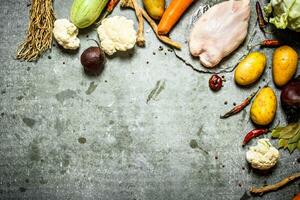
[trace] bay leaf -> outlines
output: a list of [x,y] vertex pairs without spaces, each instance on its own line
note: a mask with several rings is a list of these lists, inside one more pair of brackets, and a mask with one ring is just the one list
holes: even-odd
[[299,129],[298,133],[288,140],[289,145],[290,144],[294,143],[298,143],[298,142],[300,139],[300,131]]
[[288,144],[288,149],[291,154],[297,147],[297,143],[291,143],[293,144]]
[[290,124],[285,127],[280,131],[280,135],[279,138],[285,139],[289,139],[293,137],[293,136],[297,134],[300,129],[300,123],[292,123]]
[[280,131],[285,127],[279,127],[277,128],[272,130],[272,132],[271,136],[274,138],[278,138],[280,135]]
[[287,146],[288,145],[288,141],[285,139],[279,139],[278,144],[278,148],[283,148]]

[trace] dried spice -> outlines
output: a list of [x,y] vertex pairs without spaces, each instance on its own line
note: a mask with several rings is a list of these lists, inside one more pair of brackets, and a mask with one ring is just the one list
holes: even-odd
[[222,119],[224,119],[234,115],[238,113],[244,109],[251,101],[255,96],[259,90],[257,90],[244,100],[241,104],[236,106],[228,112],[221,116],[219,117]]
[[34,61],[38,59],[46,50],[52,48],[52,32],[54,24],[55,17],[54,15],[53,4],[52,0],[32,0],[30,18],[29,25],[26,38],[17,49],[17,59],[21,60],[30,61]]
[[248,133],[247,134],[244,139],[243,142],[243,146],[247,144],[250,140],[261,135],[265,134],[269,132],[269,129],[254,129],[252,130]]
[[278,147],[281,148],[288,149],[291,154],[297,147],[299,151],[300,149],[300,123],[291,123],[284,127],[279,127],[275,128],[272,132],[272,136],[273,138],[277,138],[279,139],[278,143]]

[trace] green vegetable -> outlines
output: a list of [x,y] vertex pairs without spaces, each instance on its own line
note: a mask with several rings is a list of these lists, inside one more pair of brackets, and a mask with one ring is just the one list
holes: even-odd
[[288,144],[287,140],[283,139],[280,139],[278,142],[278,148],[284,148],[285,149],[286,148]]
[[298,133],[288,140],[289,145],[290,144],[293,143],[297,143],[299,141],[300,137],[300,131],[298,131]]
[[277,138],[279,139],[278,143],[278,147],[281,148],[288,149],[291,154],[296,148],[299,150],[300,150],[300,123],[292,123],[284,127],[278,127],[272,130],[272,136],[273,138]]
[[264,8],[265,14],[272,17],[268,21],[273,24],[279,29],[284,29],[288,28],[297,32],[300,32],[300,1],[298,0],[271,0],[269,4]]
[[106,5],[108,1],[109,0],[74,0],[73,3],[71,10],[71,21],[74,23],[76,27],[81,28],[85,28],[93,24],[98,18]]
[[292,143],[294,144],[288,144],[288,149],[291,154],[297,147],[297,143]]
[[277,127],[277,128],[272,130],[272,137],[275,138],[279,138],[281,130],[284,128],[282,127]]

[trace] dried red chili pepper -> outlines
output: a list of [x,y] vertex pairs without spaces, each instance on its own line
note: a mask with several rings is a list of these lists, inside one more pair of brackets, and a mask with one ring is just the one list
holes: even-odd
[[264,29],[266,27],[267,23],[264,18],[261,7],[260,3],[259,3],[257,0],[256,5],[257,18],[260,29],[264,32],[265,32]]
[[223,82],[221,77],[220,77],[216,74],[214,74],[214,76],[213,74],[209,80],[209,86],[211,90],[216,91],[220,90],[222,86],[222,82]]
[[250,49],[251,51],[254,47],[258,46],[267,47],[277,47],[281,45],[282,44],[279,40],[275,39],[266,39],[257,44],[253,45],[252,44]]
[[260,45],[264,47],[276,47],[281,45],[281,42],[279,40],[275,39],[267,39],[263,41],[262,41]]
[[245,99],[241,104],[236,106],[228,112],[221,116],[219,117],[222,119],[228,118],[229,117],[238,113],[246,107],[251,101],[257,93],[260,90],[256,90],[258,91],[253,92],[250,96]]
[[247,134],[244,138],[243,142],[243,146],[247,144],[250,140],[261,135],[265,134],[269,132],[269,129],[254,129],[248,133]]

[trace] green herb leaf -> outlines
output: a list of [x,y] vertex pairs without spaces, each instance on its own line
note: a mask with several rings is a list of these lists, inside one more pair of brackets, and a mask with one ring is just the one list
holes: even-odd
[[273,138],[277,138],[279,139],[278,144],[278,148],[288,149],[291,154],[296,148],[300,150],[300,123],[291,123],[284,127],[280,127],[274,128],[272,132],[272,136]]
[[284,139],[279,139],[278,144],[278,148],[286,148],[288,144],[288,141]]
[[279,138],[280,134],[280,132],[283,128],[284,127],[279,127],[277,128],[272,130],[272,135],[270,135],[274,138]]
[[290,124],[285,127],[280,131],[280,135],[279,138],[288,139],[289,139],[296,135],[298,132],[300,128],[300,123],[294,123]]
[[298,143],[298,142],[300,139],[300,131],[298,131],[298,133],[288,140],[289,145],[290,144],[294,143]]
[[288,144],[288,149],[291,154],[297,147],[297,143],[292,143],[294,144]]

